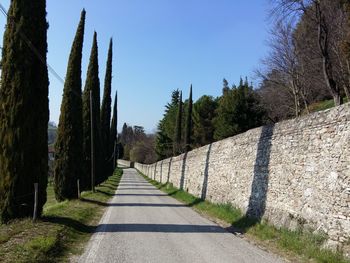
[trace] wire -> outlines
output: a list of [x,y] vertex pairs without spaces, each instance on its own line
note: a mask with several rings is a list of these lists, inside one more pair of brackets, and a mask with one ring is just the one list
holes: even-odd
[[[22,39],[26,42],[29,47],[33,52],[39,59],[44,65],[46,65],[51,74],[60,82],[63,84],[64,84],[64,80],[63,79],[50,64],[47,63],[40,53],[35,47],[32,43],[23,32],[19,32]],[[0,10],[3,15],[7,18],[8,18],[8,14],[6,10],[2,4],[0,2]],[[11,18],[10,21],[11,23]]]

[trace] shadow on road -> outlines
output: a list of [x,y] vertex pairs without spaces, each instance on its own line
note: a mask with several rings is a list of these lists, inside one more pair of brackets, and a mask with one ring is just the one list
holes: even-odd
[[119,187],[122,186],[149,186],[149,183],[121,183],[120,182]]
[[108,203],[97,201],[95,200],[82,198],[81,201],[84,202],[96,204],[101,206],[110,207],[188,207],[188,205],[180,204],[166,204],[158,203],[160,204],[148,203]]
[[187,225],[165,224],[102,224],[97,228],[96,232],[136,232],[171,233],[227,233],[224,229],[218,226],[214,225]]
[[115,194],[115,196],[144,196],[148,197],[147,196],[151,197],[156,196],[169,196],[166,194]]
[[132,188],[133,187],[120,187],[119,186],[118,191],[131,190],[158,190],[157,188],[153,187],[146,188],[144,187],[140,188],[136,187]]

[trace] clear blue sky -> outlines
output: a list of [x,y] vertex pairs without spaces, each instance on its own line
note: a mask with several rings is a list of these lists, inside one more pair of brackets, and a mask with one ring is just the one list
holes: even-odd
[[[148,132],[154,131],[164,112],[164,106],[169,100],[172,89],[181,89],[187,99],[190,84],[193,84],[194,100],[205,94],[216,96],[221,95],[222,79],[226,78],[230,84],[238,83],[240,76],[254,76],[253,72],[258,66],[260,60],[267,52],[266,42],[269,24],[267,18],[268,0],[123,0],[108,0],[98,1],[76,0],[47,0],[47,19],[50,25],[48,32],[48,62],[63,79],[65,77],[68,57],[82,8],[86,8],[87,14],[83,61],[83,89],[94,29],[98,32],[101,93],[102,96],[105,67],[109,38],[114,37],[113,93],[118,90],[119,104],[119,129],[123,123],[144,126]],[[50,74],[50,119],[58,124],[63,85]],[[0,15],[0,33],[2,36],[6,20]],[[10,0],[2,0],[1,3],[8,9]]]

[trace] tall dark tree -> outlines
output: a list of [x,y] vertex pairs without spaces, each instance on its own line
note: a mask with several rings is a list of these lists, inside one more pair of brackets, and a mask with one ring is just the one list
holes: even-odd
[[[118,156],[119,154],[115,152],[117,147],[117,119],[118,121],[117,107],[118,103],[117,98],[117,93],[116,91],[114,103],[112,121],[111,120],[110,137],[109,144],[110,153],[117,156],[113,156],[113,157],[118,158]],[[114,163],[112,166],[112,170],[115,166],[115,165]]]
[[133,145],[135,140],[134,136],[134,132],[132,127],[127,125],[128,124],[124,123],[122,129],[122,131],[120,135],[119,140],[123,147],[123,157],[125,160],[129,160],[130,158],[130,151]]
[[195,102],[193,112],[193,119],[194,145],[198,147],[206,145],[213,142],[214,140],[213,136],[214,134],[213,120],[215,116],[215,111],[217,107],[217,102],[214,98],[210,96],[204,95]]
[[[345,53],[345,58],[347,62],[348,65],[350,65],[350,34],[349,32],[345,35],[345,39],[344,39],[342,44],[344,55]],[[350,27],[350,1],[348,0],[344,0],[343,3],[343,7],[346,13],[347,17],[347,25],[349,29]]]
[[40,0],[33,1],[29,4],[24,0],[12,0],[10,5],[2,50],[2,71],[0,95],[0,214],[2,223],[14,218],[29,216],[33,213],[34,190],[32,185],[37,182],[39,186],[38,201],[38,215],[42,213],[42,208],[46,201],[46,194],[48,167],[48,161],[47,130],[49,118],[48,101],[48,74],[46,62],[47,58],[47,31],[48,25],[46,19],[46,0]]
[[[108,167],[107,161],[109,163],[111,159],[110,146],[110,133],[111,111],[111,98],[112,76],[112,68],[113,44],[112,39],[110,41],[106,68],[106,72],[104,86],[104,91],[101,109],[101,132],[102,146],[104,149],[105,156],[104,157],[105,166]],[[112,143],[113,144],[114,140]]]
[[76,180],[82,176],[83,172],[83,154],[82,107],[81,88],[82,84],[81,75],[81,67],[86,11],[82,10],[81,17],[72,47],[69,59],[62,100],[60,117],[57,134],[57,140],[55,146],[55,159],[54,182],[54,187],[56,199],[60,201],[77,197],[77,187]]
[[188,102],[186,120],[186,125],[185,144],[185,149],[186,151],[190,151],[192,146],[191,147],[192,143],[193,127],[192,114],[192,108],[193,104],[192,95],[192,84],[190,88],[190,93]]
[[171,100],[165,107],[165,112],[163,117],[160,121],[158,125],[158,129],[156,139],[156,152],[159,160],[169,157],[173,156],[173,144],[176,122],[176,116],[178,105],[179,97],[180,93],[179,90],[174,90],[171,96]]
[[180,97],[179,97],[177,113],[176,119],[176,123],[174,135],[173,152],[174,155],[181,153],[182,149],[182,110],[183,106],[182,97],[182,92],[180,92]]
[[[83,145],[85,164],[86,169],[85,173],[85,179],[84,188],[87,189],[92,185],[91,180],[91,116],[92,115],[94,139],[94,152],[95,156],[93,161],[95,165],[95,184],[98,179],[97,175],[99,174],[100,170],[100,142],[99,144],[100,138],[100,83],[98,73],[99,75],[98,56],[97,35],[95,31],[93,41],[87,75],[85,86],[83,94]],[[92,95],[92,107],[93,109],[91,114],[90,109],[90,91]]]
[[122,129],[120,137],[120,142],[124,145],[128,144],[129,143],[128,134],[128,125],[125,123],[124,122]]

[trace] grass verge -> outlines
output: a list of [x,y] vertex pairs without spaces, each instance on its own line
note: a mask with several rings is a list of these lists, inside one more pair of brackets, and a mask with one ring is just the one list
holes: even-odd
[[15,220],[8,224],[0,225],[0,262],[67,262],[70,258],[80,255],[83,251],[85,245],[96,228],[106,206],[108,206],[107,202],[113,195],[117,188],[123,172],[121,169],[117,169],[111,177],[96,188],[96,192],[83,192],[81,196],[81,200],[68,200],[60,203],[55,200],[53,186],[49,185],[47,190],[48,198],[47,202],[44,207],[43,217],[35,223],[30,219]]
[[334,252],[330,250],[322,249],[322,245],[326,239],[326,236],[314,234],[310,232],[302,231],[292,231],[282,228],[277,228],[265,222],[257,222],[249,218],[245,217],[243,213],[238,209],[229,204],[215,204],[196,197],[182,190],[177,189],[170,184],[162,184],[147,177],[139,172],[145,179],[162,191],[199,212],[210,217],[224,222],[230,226],[226,229],[231,232],[236,232],[248,234],[248,236],[252,236],[255,240],[259,240],[264,246],[276,248],[289,258],[298,259],[298,261],[307,262],[330,263],[349,263],[350,261],[345,258],[341,252]]
[[[318,102],[312,103],[314,104],[309,105],[309,112],[311,113],[321,111],[334,107],[334,100],[332,99],[328,100],[326,100]],[[347,103],[348,101],[346,97],[344,97],[343,100],[344,103]],[[303,114],[306,114],[306,110],[305,111],[304,109]]]

